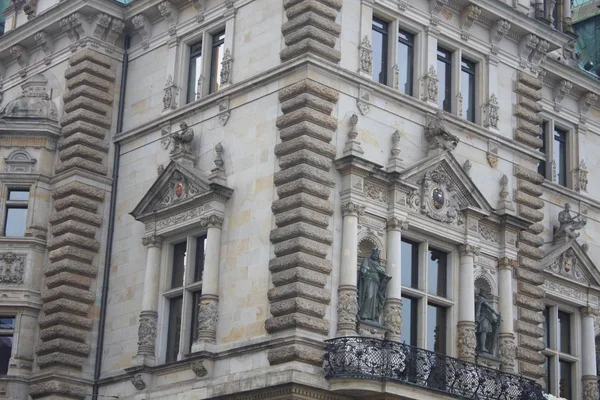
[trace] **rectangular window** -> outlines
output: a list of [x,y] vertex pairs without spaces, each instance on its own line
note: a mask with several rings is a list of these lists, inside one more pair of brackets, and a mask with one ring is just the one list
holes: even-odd
[[570,399],[572,398],[572,369],[571,371],[572,363],[565,361],[560,361],[559,366],[559,397]]
[[202,42],[194,44],[189,48],[190,50],[188,80],[187,102],[190,103],[200,98],[202,94],[199,90],[201,90],[202,80]]
[[476,64],[463,58],[461,61],[461,93],[463,97],[462,110],[462,118],[475,123],[475,72]]
[[10,189],[7,196],[6,207],[4,231],[4,236],[17,237],[24,237],[28,211],[29,189]]
[[439,89],[438,94],[438,106],[445,111],[451,112],[452,75],[452,69],[451,65],[452,59],[452,53],[449,51],[442,48],[438,47],[437,52],[437,65],[438,85]]
[[6,376],[8,372],[9,362],[11,357],[13,344],[13,338],[15,326],[15,317],[11,316],[0,316],[0,376]]
[[[198,306],[201,294],[206,240],[206,236],[188,236],[186,240],[172,245],[172,250],[170,288],[164,294],[169,302],[169,310],[167,336],[166,363],[178,361],[178,354],[185,354],[190,348],[193,341],[197,338],[198,316]],[[189,321],[184,329],[182,323],[183,319]]]
[[373,80],[383,84],[387,84],[388,46],[388,23],[377,18],[373,18],[372,25],[372,74]]
[[413,95],[413,74],[414,52],[414,35],[400,29],[398,33],[397,56],[397,61],[399,77],[398,90],[403,93],[409,95]]
[[[540,138],[542,141],[542,146],[539,150],[546,156],[548,151],[547,146],[547,142],[546,137],[549,127],[549,122],[545,120],[542,124],[542,134]],[[538,164],[537,172],[545,177],[547,177],[546,166],[546,161],[540,161]]]
[[209,93],[213,93],[219,90],[221,83],[221,75],[222,63],[224,52],[224,47],[225,31],[223,31],[218,33],[213,36],[212,48],[211,61],[210,84]]
[[401,337],[401,341],[406,344],[413,346],[417,346],[417,325],[418,301],[417,299],[405,296],[402,296],[402,316]]
[[544,366],[547,370],[547,388],[548,392],[561,397],[569,399],[573,398],[573,393],[574,389],[573,382],[573,375],[576,370],[576,363],[579,361],[574,353],[572,345],[572,336],[574,319],[572,314],[564,311],[555,306],[549,306],[545,308],[544,316],[546,320],[543,326],[544,328],[544,340],[546,343],[546,347],[543,351],[546,361]]
[[418,261],[419,244],[402,238],[401,245],[401,279],[404,284],[413,288],[418,288]]
[[446,267],[447,257],[446,253],[431,248],[428,253],[428,279],[427,277],[428,285],[428,292],[431,294],[444,297],[446,296],[447,276],[447,269]]
[[558,351],[563,353],[570,354],[571,352],[571,321],[570,314],[559,310],[558,313],[557,336]]
[[567,155],[566,144],[567,136],[567,132],[556,127],[554,131],[553,156],[553,161],[556,166],[556,182],[563,186],[567,186],[567,165],[566,161]]
[[426,350],[432,351],[443,354],[446,354],[446,309],[440,306],[428,304],[427,309],[427,337]]

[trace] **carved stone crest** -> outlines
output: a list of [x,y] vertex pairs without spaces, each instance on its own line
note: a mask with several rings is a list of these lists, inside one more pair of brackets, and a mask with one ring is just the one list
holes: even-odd
[[586,284],[588,283],[587,279],[584,276],[581,271],[581,267],[579,264],[579,260],[575,252],[572,248],[568,248],[560,257],[548,266],[549,271],[573,280]]
[[0,283],[13,284],[21,284],[23,283],[25,268],[26,255],[17,255],[11,252],[0,254]]
[[139,391],[144,390],[146,387],[146,385],[142,378],[141,374],[137,374],[131,377],[131,382],[135,389]]
[[462,225],[464,221],[463,216],[456,198],[456,186],[444,171],[438,170],[427,171],[419,182],[421,185],[421,198],[420,202],[421,212],[431,218],[440,222]]
[[196,376],[197,378],[201,378],[207,375],[208,373],[207,369],[205,368],[203,364],[203,360],[199,360],[192,362],[190,365],[190,367]]

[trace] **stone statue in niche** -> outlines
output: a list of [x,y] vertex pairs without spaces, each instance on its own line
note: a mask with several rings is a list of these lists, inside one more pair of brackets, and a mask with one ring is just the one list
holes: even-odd
[[501,316],[492,306],[488,301],[488,296],[485,290],[481,288],[475,302],[476,322],[477,352],[492,355],[494,355],[496,351],[497,341]]
[[373,248],[370,256],[365,258],[360,266],[358,284],[358,296],[359,310],[358,315],[360,320],[365,321],[373,322],[378,324],[385,300],[386,287],[391,278],[385,271],[380,262],[380,248]]
[[587,218],[580,213],[576,214],[572,217],[570,210],[570,204],[565,202],[564,210],[558,214],[559,228],[556,230],[554,235],[555,239],[564,238],[575,238],[579,237],[580,233],[575,231],[582,229],[587,223]]

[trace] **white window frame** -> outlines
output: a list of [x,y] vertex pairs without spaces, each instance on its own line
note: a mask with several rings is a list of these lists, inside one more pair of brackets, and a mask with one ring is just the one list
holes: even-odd
[[[550,357],[548,365],[552,387],[547,387],[547,392],[558,396],[559,385],[558,378],[560,376],[559,365],[559,361],[567,361],[572,364],[571,377],[571,394],[567,397],[576,399],[581,390],[580,380],[581,376],[581,317],[577,307],[570,306],[560,302],[546,302],[546,307],[550,308],[550,318],[549,325],[550,331],[548,337],[550,347],[546,347],[541,353],[546,357]],[[570,314],[570,343],[571,353],[563,353],[557,350],[559,338],[557,336],[558,311],[562,311],[566,313]]]
[[[545,152],[542,153],[546,156],[544,178],[548,181],[564,188],[573,189],[573,162],[575,155],[576,136],[574,127],[570,124],[564,123],[548,116],[544,116],[543,121],[542,128],[545,141]],[[566,184],[562,185],[558,183],[557,174],[554,173],[552,164],[554,160],[554,131],[557,128],[566,132],[566,161],[565,159]],[[544,130],[546,123],[548,128]],[[558,165],[556,168],[558,173]]]
[[[33,208],[33,202],[34,194],[32,189],[33,185],[29,183],[22,183],[17,181],[17,182],[4,183],[2,191],[2,198],[0,214],[1,221],[2,223],[0,233],[1,237],[6,238],[24,238],[28,228],[31,224],[32,213],[30,212]],[[24,230],[24,236],[6,236],[7,211],[9,206],[17,206],[27,209],[27,213]],[[8,198],[10,191],[23,191],[27,190],[29,193],[28,201],[20,200],[8,200]]]
[[[416,342],[418,348],[427,349],[427,308],[428,304],[446,307],[446,356],[453,356],[456,354],[455,337],[457,313],[456,300],[458,295],[455,291],[453,282],[457,281],[458,265],[458,254],[456,248],[445,243],[441,242],[422,236],[411,233],[403,233],[402,238],[408,240],[419,243],[418,264],[418,289],[407,286],[403,282],[401,290],[402,295],[410,297],[417,300],[417,338]],[[428,252],[430,247],[440,251],[446,252],[447,258],[446,297],[437,296],[427,292],[428,275],[427,260]]]
[[[206,228],[192,230],[165,238],[161,253],[162,255],[160,285],[159,324],[159,329],[157,333],[157,356],[160,364],[165,364],[167,355],[170,313],[170,300],[182,294],[182,311],[180,339],[176,361],[184,360],[191,352],[192,321],[192,312],[197,313],[197,304],[193,304],[193,297],[195,293],[202,293],[202,280],[194,282],[195,263],[197,250],[196,245],[196,239],[206,235]],[[173,267],[174,246],[183,241],[187,242],[183,281],[183,286],[173,289],[171,287]],[[206,249],[206,237],[204,244]]]

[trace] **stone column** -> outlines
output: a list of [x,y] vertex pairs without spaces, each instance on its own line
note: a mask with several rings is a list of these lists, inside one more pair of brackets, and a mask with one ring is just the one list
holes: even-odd
[[516,352],[515,338],[513,332],[513,296],[512,273],[513,265],[517,262],[506,257],[499,260],[498,285],[498,306],[501,317],[499,331],[498,356],[502,362],[500,369],[506,372],[514,372]]
[[599,396],[597,377],[596,352],[594,324],[595,311],[592,307],[581,307],[582,323],[582,396],[583,400],[597,400]]
[[338,293],[338,319],[336,336],[351,336],[357,334],[356,328],[357,322],[358,305],[357,298],[357,269],[358,247],[357,239],[358,233],[358,216],[364,212],[364,206],[358,204],[353,202],[348,202],[342,205],[343,222],[342,233],[342,248],[340,278]]
[[133,362],[137,365],[147,365],[151,366],[155,364],[155,345],[157,320],[158,290],[162,239],[155,235],[142,238],[143,245],[147,247],[147,253],[142,302],[142,310],[140,313],[138,333],[138,350]]
[[565,0],[563,2],[563,19],[562,24],[563,32],[566,33],[575,35],[576,34],[572,26],[572,18],[571,1]]
[[216,339],[216,328],[218,317],[219,270],[220,260],[221,236],[223,218],[216,215],[212,215],[201,219],[201,224],[207,227],[207,233],[205,259],[203,277],[202,294],[198,306],[198,324],[197,339],[196,343],[215,343]]
[[476,350],[475,317],[475,295],[474,276],[473,272],[474,268],[474,256],[479,254],[479,248],[469,244],[459,246],[460,256],[459,276],[458,319],[458,324],[457,347],[459,359],[472,362],[475,362]]
[[401,329],[402,323],[401,276],[401,231],[408,229],[408,222],[396,218],[392,218],[387,221],[387,260],[386,273],[392,277],[387,287],[387,294],[383,312],[383,324],[387,330],[386,335],[387,340],[400,342]]

